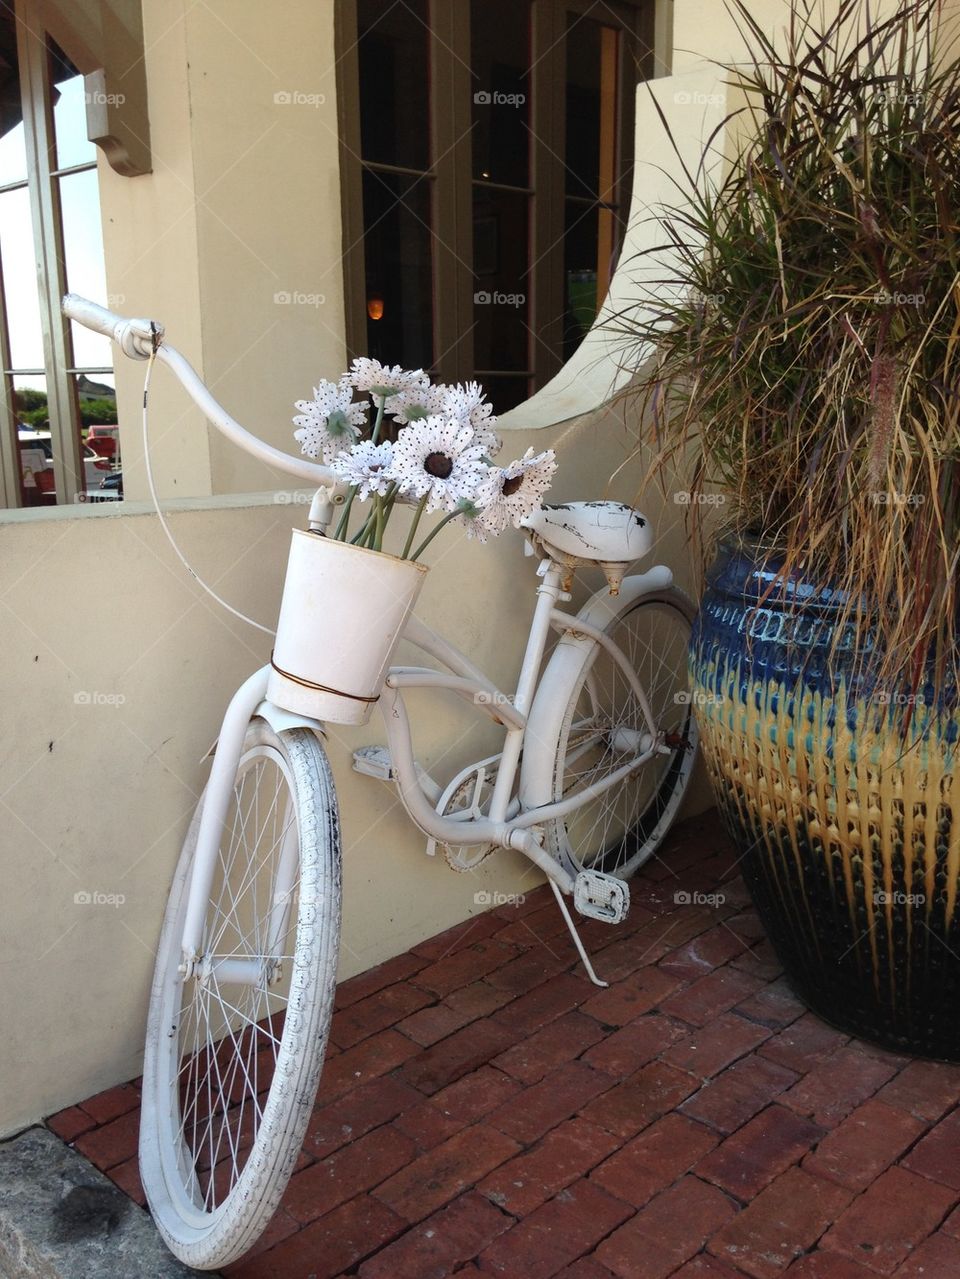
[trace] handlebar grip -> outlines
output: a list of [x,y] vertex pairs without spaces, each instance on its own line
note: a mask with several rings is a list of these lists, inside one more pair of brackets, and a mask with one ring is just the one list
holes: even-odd
[[148,319],[126,319],[79,295],[68,293],[62,299],[62,311],[66,317],[115,341],[129,357],[142,359],[149,358],[156,343],[163,335],[163,326]]

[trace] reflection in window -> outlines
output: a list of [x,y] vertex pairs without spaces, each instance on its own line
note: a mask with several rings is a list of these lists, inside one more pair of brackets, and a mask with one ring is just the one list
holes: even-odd
[[[1,430],[11,438],[14,475],[5,475],[6,500],[30,506],[54,504],[72,499],[97,500],[117,496],[117,484],[102,489],[104,479],[117,476],[120,467],[115,384],[109,341],[73,324],[65,345],[65,359],[59,357],[60,296],[68,289],[107,303],[95,146],[87,140],[84,78],[59,47],[40,32],[24,27],[18,35],[11,12],[0,10],[0,55],[9,71],[0,88],[0,351],[4,356]],[[36,152],[41,157],[37,172],[27,172],[27,131],[36,135]],[[35,241],[35,225],[59,218],[59,235]],[[26,83],[39,86],[35,99],[24,95]],[[29,77],[20,62],[25,56],[31,64]]]
[[572,12],[568,17],[568,36],[566,44],[566,195],[564,251],[564,294],[563,357],[569,359],[594,321],[609,286],[616,248],[618,207],[616,202],[618,73],[620,32],[610,26]]
[[410,368],[431,368],[433,361],[430,222],[430,183],[428,179],[367,170],[363,180],[364,216],[367,230],[364,241],[366,271],[368,352],[372,357],[391,364],[399,362]]

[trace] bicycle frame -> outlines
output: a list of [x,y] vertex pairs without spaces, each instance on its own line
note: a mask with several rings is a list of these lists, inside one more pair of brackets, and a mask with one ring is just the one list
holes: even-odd
[[[538,825],[570,813],[618,784],[657,753],[660,742],[646,695],[625,655],[600,627],[557,609],[556,603],[563,598],[560,567],[545,560],[540,569],[542,579],[514,696],[502,692],[456,646],[414,616],[409,619],[403,636],[447,668],[446,672],[431,668],[396,666],[388,673],[380,702],[397,790],[406,811],[416,826],[431,838],[455,844],[489,844],[518,850],[541,869],[559,892],[571,895],[575,876],[543,848]],[[649,730],[637,741],[637,752],[607,776],[564,800],[524,808],[508,817],[528,728],[528,712],[536,692],[550,629],[590,637],[606,649],[625,673],[642,709]],[[422,782],[415,760],[411,729],[402,695],[403,688],[447,689],[467,698],[506,729],[488,817],[461,819],[441,815]],[[285,711],[264,699],[270,666],[256,671],[237,691],[228,707],[217,744],[201,818],[183,934],[184,973],[190,976],[200,959],[204,918],[219,851],[221,836],[248,722],[254,714],[264,718],[277,730],[303,726],[325,736],[323,723]],[[290,883],[278,882],[276,936],[284,936],[294,881],[295,859],[290,858]],[[638,591],[668,587],[673,573],[659,565],[633,580]],[[230,980],[257,983],[261,976],[259,964],[231,961]]]

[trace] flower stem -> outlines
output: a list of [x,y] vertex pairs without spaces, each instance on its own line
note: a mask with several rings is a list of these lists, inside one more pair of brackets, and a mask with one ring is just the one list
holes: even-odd
[[335,531],[334,536],[334,540],[345,540],[348,527],[351,506],[357,491],[356,486],[351,486],[342,512]]
[[351,544],[357,545],[362,544],[369,532],[371,515],[368,515],[355,535],[350,540]]
[[421,554],[442,529],[446,525],[454,519],[460,513],[457,511],[453,511],[442,519],[420,544],[410,557],[414,561],[418,560]]
[[374,446],[378,443],[384,415],[386,399],[386,394],[379,397],[379,404],[376,419],[371,435],[371,442]]
[[420,500],[416,509],[406,541],[401,556],[402,559],[407,559],[412,545],[414,537],[425,507],[429,494],[428,492]]

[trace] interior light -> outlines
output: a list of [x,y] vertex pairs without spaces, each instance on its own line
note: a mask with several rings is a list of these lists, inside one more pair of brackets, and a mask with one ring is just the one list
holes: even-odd
[[368,298],[367,307],[367,314],[371,321],[379,321],[383,316],[385,308],[383,298],[378,295],[373,295]]

